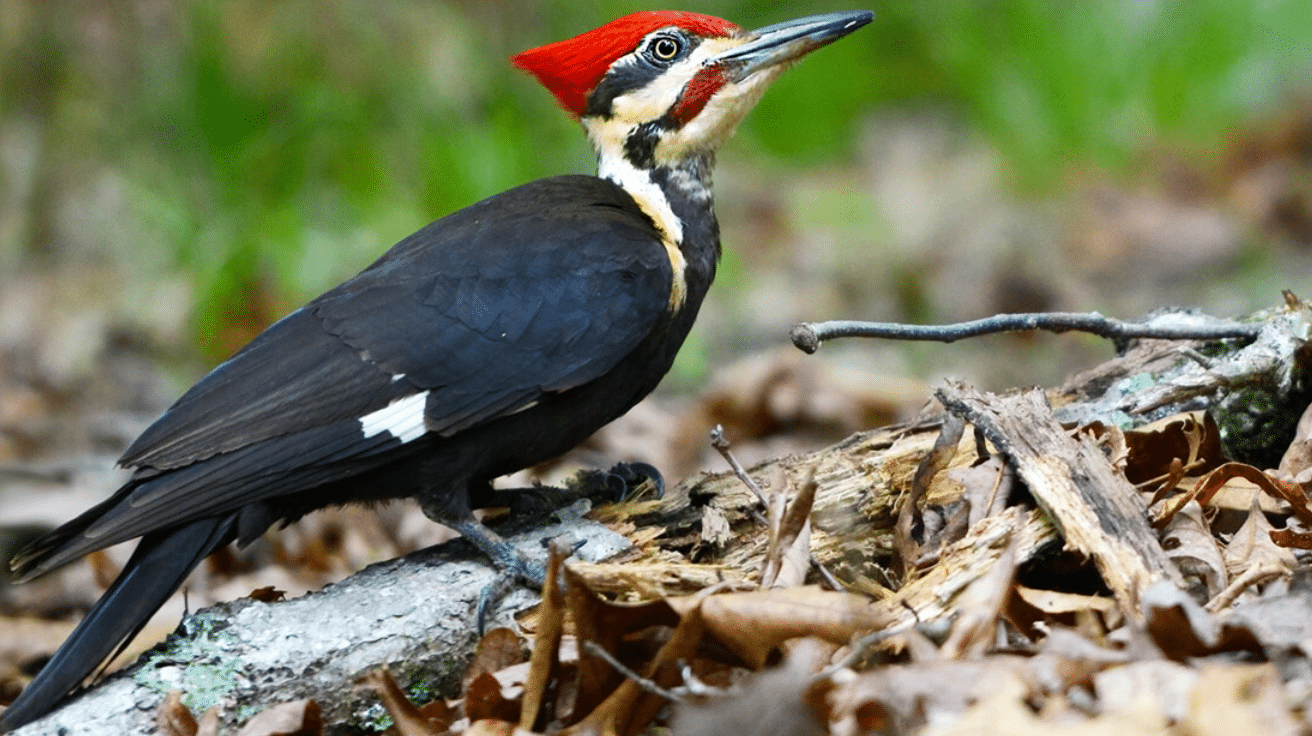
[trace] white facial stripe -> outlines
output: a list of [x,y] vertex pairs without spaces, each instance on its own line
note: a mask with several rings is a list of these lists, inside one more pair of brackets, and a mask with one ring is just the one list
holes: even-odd
[[[685,275],[686,261],[680,248],[683,238],[682,222],[674,213],[663,191],[652,179],[649,172],[637,169],[620,151],[608,156],[606,150],[599,146],[597,150],[602,151],[598,166],[598,177],[610,180],[624,189],[654,223],[662,236],[662,242],[671,264],[672,280],[668,304],[671,310],[677,311],[683,305],[687,291]],[[602,121],[592,118],[584,118],[583,124],[595,141],[598,134],[593,130],[625,125],[614,120]],[[628,135],[626,126],[623,135]]]
[[[687,58],[671,67],[645,87],[630,91],[613,99],[609,118],[585,117],[581,121],[598,155],[598,176],[614,182],[625,189],[661,232],[673,274],[669,299],[670,310],[678,310],[684,303],[687,291],[685,273],[687,262],[680,248],[684,237],[682,222],[674,213],[664,192],[651,178],[650,172],[638,168],[624,154],[629,136],[639,125],[662,118],[677,104],[686,86],[703,67],[706,60],[747,41],[734,38],[713,38],[702,41]],[[765,73],[754,75],[740,83],[727,85],[714,94],[700,113],[679,130],[663,132],[653,154],[657,164],[666,165],[677,178],[681,161],[713,150],[729,136],[738,122],[754,105],[776,74]],[[688,187],[689,191],[703,191],[704,187]],[[615,63],[631,62],[630,56]]]
[[595,127],[603,129],[600,134],[608,138],[612,134],[620,138],[617,151],[604,150],[598,161],[598,177],[610,180],[624,188],[638,203],[644,211],[675,246],[683,242],[683,233],[681,221],[673,212],[662,190],[652,180],[649,172],[635,167],[622,152],[624,139],[628,134],[629,126],[613,119],[609,121],[599,121],[590,118],[583,121],[591,136]]
[[361,428],[364,437],[368,438],[387,431],[403,443],[408,443],[424,435],[427,431],[424,421],[424,413],[428,392],[426,391],[393,401],[387,406],[360,418]]

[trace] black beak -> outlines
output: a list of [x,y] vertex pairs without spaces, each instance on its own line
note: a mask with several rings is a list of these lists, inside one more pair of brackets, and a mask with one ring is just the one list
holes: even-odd
[[740,81],[759,70],[793,61],[816,49],[834,41],[871,22],[874,16],[873,11],[847,11],[807,17],[771,25],[744,33],[745,43],[706,60],[706,65],[722,65],[728,69],[733,80]]

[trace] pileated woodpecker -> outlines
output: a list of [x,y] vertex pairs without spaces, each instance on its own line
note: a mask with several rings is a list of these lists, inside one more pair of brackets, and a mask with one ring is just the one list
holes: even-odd
[[135,473],[112,497],[31,544],[10,562],[17,578],[31,578],[98,549],[136,537],[142,538],[122,573],[29,686],[0,716],[0,728],[10,730],[44,715],[138,630],[206,556],[231,542],[248,543],[272,527],[328,505],[414,496],[430,518],[459,530],[499,565],[531,579],[541,574],[470,514],[492,498],[490,480],[563,454],[645,397],[669,369],[711,283],[720,252],[719,229],[712,205],[711,176],[716,150],[789,62],[870,22],[870,11],[813,16],[748,32],[720,18],[685,12],[637,12],[572,39],[523,52],[512,63],[532,73],[583,126],[598,154],[598,176],[561,176],[525,184],[440,219],[400,242],[364,271],[277,322],[187,392],[127,450],[119,462]]

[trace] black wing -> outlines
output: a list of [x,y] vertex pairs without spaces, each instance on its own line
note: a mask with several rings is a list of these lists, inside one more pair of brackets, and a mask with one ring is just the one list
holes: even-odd
[[595,177],[569,176],[538,181],[508,191],[436,221],[398,244],[369,268],[275,324],[191,389],[126,451],[120,462],[127,467],[177,468],[265,440],[364,416],[408,395],[429,391],[425,415],[428,430],[448,434],[519,409],[544,394],[584,384],[604,374],[630,352],[665,315],[672,276],[671,265],[656,230],[622,189]]
[[138,472],[118,495],[69,524],[62,541],[25,559],[23,568],[44,570],[92,550],[165,527],[241,509],[255,513],[259,504],[340,478],[346,463],[357,473],[384,463],[403,438],[364,430],[361,418],[422,394],[422,433],[448,435],[521,409],[548,393],[566,390],[602,376],[631,352],[666,316],[672,268],[656,230],[628,195],[608,181],[579,176],[542,180],[514,189],[439,220],[398,244],[366,270],[275,324],[191,389],[130,447],[120,462]]

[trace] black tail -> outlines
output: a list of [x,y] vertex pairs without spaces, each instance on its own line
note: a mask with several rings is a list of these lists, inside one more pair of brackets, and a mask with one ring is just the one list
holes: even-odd
[[180,528],[152,533],[143,537],[123,571],[36,677],[0,716],[0,731],[10,731],[41,717],[51,710],[105,660],[122,649],[204,558],[236,537],[236,517],[234,513],[226,517],[203,519]]

